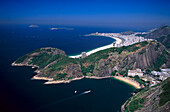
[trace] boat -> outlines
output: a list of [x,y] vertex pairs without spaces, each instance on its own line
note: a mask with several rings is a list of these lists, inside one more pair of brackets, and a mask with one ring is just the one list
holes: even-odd
[[86,91],[83,93],[90,93],[92,91],[90,90]]
[[75,93],[77,93],[76,89],[74,92]]

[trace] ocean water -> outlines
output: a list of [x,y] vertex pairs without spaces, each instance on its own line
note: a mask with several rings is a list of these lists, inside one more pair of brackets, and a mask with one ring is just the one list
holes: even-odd
[[[84,79],[65,84],[43,85],[45,81],[35,80],[31,80],[31,77],[35,75],[34,70],[30,67],[12,67],[11,63],[21,56],[32,51],[42,47],[55,47],[61,49],[65,51],[67,55],[74,55],[79,54],[84,51],[88,51],[93,49],[99,47],[110,44],[114,41],[113,39],[104,37],[88,36],[83,36],[83,35],[96,32],[118,32],[125,31],[128,29],[118,28],[106,28],[84,27],[75,27],[67,26],[70,28],[74,28],[74,30],[56,30],[52,31],[48,29],[55,26],[43,25],[37,28],[29,28],[28,25],[4,25],[0,27],[0,53],[1,51],[0,60],[0,75],[1,79],[0,84],[0,111],[3,112],[116,112],[120,111],[121,105],[130,97],[132,92],[135,91],[133,87],[117,80],[108,78],[109,79],[101,79],[97,80],[93,79]],[[88,90],[92,91],[89,93],[83,93]],[[76,95],[73,91],[77,90]]]

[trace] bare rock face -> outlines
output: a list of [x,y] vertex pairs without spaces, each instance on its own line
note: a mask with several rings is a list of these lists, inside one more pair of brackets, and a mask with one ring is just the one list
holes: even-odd
[[[125,64],[124,65],[124,66],[129,65],[133,65],[131,66],[132,68],[133,69],[140,68],[144,69],[148,67],[153,64],[156,60],[162,53],[162,48],[161,48],[157,51],[155,51],[156,47],[156,45],[154,44],[149,45],[146,49],[142,49],[141,51],[128,56],[124,59]],[[123,65],[123,64],[124,63],[120,64]]]
[[[156,60],[160,57],[164,50],[166,50],[166,49],[161,43],[155,42],[151,42],[145,47],[143,47],[143,48],[132,53],[128,53],[130,54],[128,55],[127,56],[125,51],[124,53],[111,56],[108,57],[108,59],[102,59],[97,62],[95,63],[97,63],[93,72],[96,76],[107,76],[109,75],[115,70],[119,71],[120,70],[124,71],[128,69],[135,69],[137,68],[146,69],[153,65]],[[168,67],[170,64],[170,62],[168,61],[163,65],[165,68]],[[167,56],[167,60],[170,60],[169,56],[168,58]]]
[[81,68],[80,64],[71,64],[67,66],[65,72],[65,73],[69,75],[66,76],[71,77],[79,77],[83,76],[81,69]]
[[93,74],[94,74],[99,77],[101,77],[110,76],[110,75],[112,72],[113,71],[111,67],[104,67],[103,69],[97,70],[99,69],[94,69]]

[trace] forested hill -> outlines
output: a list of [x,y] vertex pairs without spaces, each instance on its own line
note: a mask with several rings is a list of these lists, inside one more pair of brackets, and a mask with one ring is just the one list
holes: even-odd
[[122,109],[121,107],[122,112],[153,112],[169,112],[170,108],[170,78],[168,78],[168,79],[162,82],[161,83],[150,88],[146,88],[136,94],[128,99],[122,107]]
[[15,66],[35,66],[39,68],[36,70],[38,78],[39,77],[44,77],[51,78],[54,80],[67,80],[79,77],[86,76],[93,76],[100,77],[111,76],[113,71],[117,71],[121,74],[126,76],[129,69],[134,69],[139,68],[144,69],[159,70],[159,68],[166,68],[170,66],[170,57],[169,52],[161,43],[154,41],[144,41],[146,42],[136,43],[136,44],[124,47],[116,48],[112,48],[100,51],[81,59],[76,59],[70,58],[66,56],[65,52],[56,48],[41,48],[25,55],[16,60],[12,65]]

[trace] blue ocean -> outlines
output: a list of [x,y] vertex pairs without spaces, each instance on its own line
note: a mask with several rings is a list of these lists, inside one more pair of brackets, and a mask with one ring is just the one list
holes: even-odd
[[[21,56],[42,47],[53,47],[61,49],[65,51],[67,55],[74,55],[79,54],[82,52],[87,51],[106,45],[110,44],[116,40],[110,39],[112,38],[93,36],[84,36],[84,35],[97,32],[120,32],[128,30],[124,28],[103,28],[95,27],[61,26],[43,25],[39,25],[39,27],[27,27],[30,25],[2,25],[0,28],[0,53],[1,51],[0,60],[0,75],[1,79],[0,84],[0,104],[1,106],[0,111],[3,112],[120,112],[121,105],[130,97],[132,92],[135,90],[132,86],[111,78],[105,79],[85,79],[74,81],[70,83],[64,84],[60,84],[46,85],[42,84],[46,81],[34,80],[30,79],[35,75],[34,71],[36,70],[29,67],[12,67],[11,63]],[[72,28],[72,30],[64,29],[52,30],[48,29],[53,27],[63,27]],[[92,91],[89,93],[83,93],[88,90]],[[78,93],[74,94],[75,89]]]

